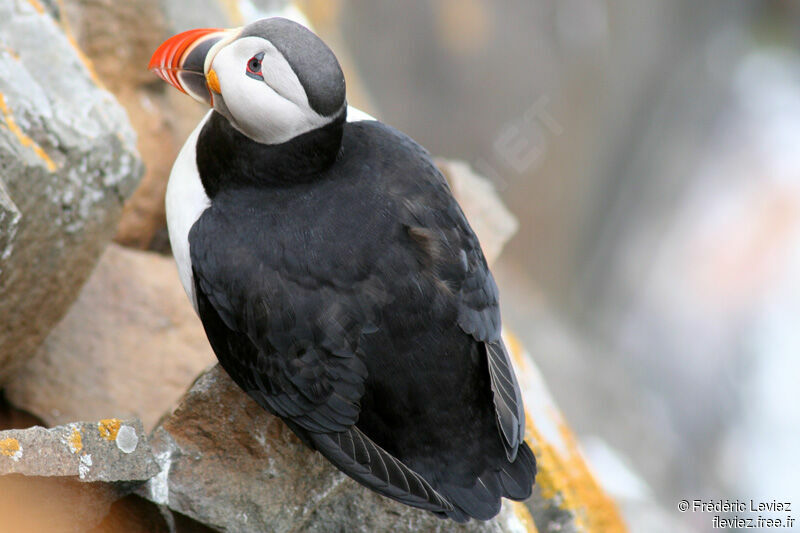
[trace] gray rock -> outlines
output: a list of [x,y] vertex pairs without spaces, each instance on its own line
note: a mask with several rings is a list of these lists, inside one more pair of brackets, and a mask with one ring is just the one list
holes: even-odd
[[491,532],[526,531],[511,505],[507,506],[499,518],[487,523],[473,522],[465,526],[441,520],[426,512],[412,509],[377,495],[344,476],[320,455],[304,446],[282,421],[266,412],[240,390],[220,367],[216,366],[197,380],[178,408],[157,427],[151,439],[151,446],[162,469],[139,493],[154,502],[184,514],[202,523],[225,532],[269,531],[274,532],[318,531],[458,531]]
[[49,429],[38,427],[19,430],[0,431],[0,476],[19,474],[27,476],[74,478],[84,482],[141,482],[149,479],[159,472],[159,468],[151,452],[140,421],[131,420],[108,419],[97,422],[78,422]]
[[66,316],[52,331],[43,344],[15,375],[5,390],[9,402],[39,417],[48,425],[60,425],[76,420],[90,420],[113,416],[122,418],[135,417],[141,419],[146,431],[152,430],[159,418],[173,407],[200,373],[216,361],[201,325],[180,283],[173,259],[146,252],[130,250],[111,243]]
[[141,424],[138,420],[109,419],[98,422],[80,422],[48,429],[36,426],[28,429],[0,431],[0,511],[0,531],[47,531],[53,533],[84,533],[101,524],[108,515],[114,502],[125,496],[137,485],[160,471],[150,451]]
[[18,228],[21,215],[18,209],[6,191],[1,179],[0,181],[0,280],[2,276],[3,260],[8,257],[13,249],[12,244]]
[[132,130],[123,109],[93,78],[92,70],[52,18],[35,3],[0,0],[0,166],[0,323],[0,385],[7,380],[16,367],[30,355],[71,304],[113,232],[121,210],[122,202],[132,191],[142,171]]

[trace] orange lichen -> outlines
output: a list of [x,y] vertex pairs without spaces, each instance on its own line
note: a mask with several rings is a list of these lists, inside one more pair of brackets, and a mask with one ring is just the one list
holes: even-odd
[[4,51],[11,56],[14,60],[18,61],[20,58],[19,54],[14,50],[8,46],[4,46],[2,51]]
[[575,437],[562,420],[558,421],[559,432],[564,444],[563,451],[545,441],[531,420],[527,419],[526,430],[529,436],[528,442],[536,456],[539,467],[536,482],[544,499],[559,501],[559,507],[574,513],[576,526],[582,531],[626,532],[627,529],[614,501],[605,493],[593,475],[580,452]]
[[100,88],[105,88],[105,87],[98,75],[91,60],[82,50],[74,37],[74,34],[68,20],[67,15],[68,11],[66,11],[62,0],[57,0],[59,11],[61,13],[60,22],[63,32],[70,44],[87,70],[93,82]]
[[101,437],[109,441],[115,441],[119,430],[121,425],[121,421],[115,418],[113,419],[105,419],[98,422],[98,429]]
[[35,154],[44,161],[49,171],[54,172],[57,167],[53,161],[41,147],[26,134],[22,130],[16,122],[11,111],[6,102],[4,95],[0,92],[0,112],[3,116],[8,130],[16,136],[22,146],[32,149]]
[[531,514],[529,510],[525,504],[521,502],[511,501],[510,503],[514,514],[520,521],[524,527],[527,533],[539,533]]
[[82,440],[82,436],[80,430],[76,427],[74,427],[70,436],[67,441],[67,442],[72,453],[77,453],[81,451],[83,447]]
[[40,15],[45,13],[43,12],[45,12],[44,8],[41,3],[37,0],[28,0],[28,1],[31,5]]
[[11,438],[7,438],[0,441],[0,454],[10,457],[14,457],[21,451],[21,447],[17,439]]
[[[589,468],[580,451],[577,440],[559,413],[554,410],[549,414],[556,423],[561,444],[557,446],[547,441],[529,416],[526,420],[526,439],[537,459],[538,470],[536,484],[545,500],[553,501],[560,508],[573,514],[577,529],[581,531],[600,531],[614,533],[626,532],[627,528],[615,503],[603,490]],[[516,364],[523,373],[533,371],[520,341],[514,335],[504,332],[509,350]]]

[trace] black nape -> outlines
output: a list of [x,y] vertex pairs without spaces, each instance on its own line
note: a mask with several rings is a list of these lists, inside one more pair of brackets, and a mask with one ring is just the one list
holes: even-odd
[[296,137],[284,143],[273,145],[258,143],[235,129],[224,116],[215,111],[201,131],[196,148],[196,161],[201,180],[208,196],[212,198],[224,188],[257,185],[289,186],[311,181],[335,162],[341,148],[343,131],[348,109],[344,106],[341,113],[327,125]]

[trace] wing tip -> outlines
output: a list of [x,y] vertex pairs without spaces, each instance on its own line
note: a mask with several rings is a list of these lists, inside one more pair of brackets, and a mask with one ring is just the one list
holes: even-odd
[[[450,501],[435,490],[425,479],[371,440],[356,427],[350,427],[347,431],[339,433],[329,433],[309,434],[317,450],[345,474],[373,491],[407,505],[429,511],[439,515],[454,512],[454,506]],[[369,449],[364,462],[347,453],[343,445],[344,443],[357,440]],[[388,469],[393,466],[393,474],[402,476],[405,487],[393,483]],[[376,475],[374,468],[379,466],[385,476]],[[412,483],[418,490],[412,493]]]

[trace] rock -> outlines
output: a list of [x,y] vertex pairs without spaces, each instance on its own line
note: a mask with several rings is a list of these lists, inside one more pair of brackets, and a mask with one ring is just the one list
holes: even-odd
[[140,490],[142,496],[221,531],[230,532],[265,531],[279,532],[310,531],[392,531],[401,528],[405,531],[515,531],[526,531],[513,506],[507,506],[499,518],[488,523],[472,522],[464,527],[441,520],[426,512],[413,509],[374,494],[343,475],[320,455],[304,446],[282,421],[266,412],[238,388],[218,365],[197,380],[176,410],[157,427],[151,438],[151,446],[163,471]]
[[[177,152],[188,134],[203,114],[204,109],[190,99],[171,96],[146,68],[153,51],[176,29],[172,11],[166,12],[165,4],[176,3],[159,0],[140,0],[121,2],[100,2],[88,0],[66,0],[59,3],[54,13],[91,61],[98,76],[115,95],[128,112],[133,126],[138,134],[138,147],[146,165],[146,172],[139,187],[126,203],[116,236],[117,242],[139,248],[147,248],[157,230],[165,225],[164,197],[166,180]],[[205,25],[225,24],[227,20],[220,3],[210,0],[193,3],[192,9],[182,9],[185,18],[191,14],[200,19],[205,18]]]
[[522,392],[526,413],[526,440],[531,446],[537,459],[537,474],[533,497],[527,503],[538,531],[589,532],[626,532],[627,528],[615,501],[607,494],[585,459],[577,440],[553,399],[539,371],[530,355],[514,335],[504,329],[504,336]]
[[66,317],[57,326],[36,354],[17,374],[5,391],[10,402],[40,417],[49,425],[63,424],[74,420],[89,420],[112,416],[121,417],[135,416],[141,419],[148,430],[177,402],[199,373],[216,361],[201,326],[181,286],[173,260],[152,253],[135,251],[111,245],[107,249],[95,271]]
[[9,195],[4,186],[2,180],[0,180],[0,277],[3,273],[3,262],[10,254],[13,250],[13,242],[20,223],[21,214]]
[[517,220],[506,207],[500,198],[492,182],[476,173],[466,162],[441,159],[436,160],[437,165],[446,177],[452,191],[462,208],[471,226],[478,237],[488,263],[492,264],[499,256],[506,243],[516,232],[518,228]]
[[98,86],[89,67],[52,19],[35,3],[0,0],[0,158],[4,166],[0,182],[0,351],[0,385],[7,381],[16,367],[28,358],[70,306],[113,232],[125,198],[132,192],[142,171],[133,132],[124,112],[112,95]]
[[520,504],[505,502],[500,514],[490,522],[471,521],[463,525],[447,520],[438,519],[428,513],[413,509],[394,502],[354,484],[348,480],[347,487],[333,498],[324,501],[313,511],[301,530],[308,533],[371,533],[379,531],[401,531],[427,533],[459,532],[466,533],[523,533],[531,530],[526,525],[527,510]]
[[138,496],[131,494],[113,503],[107,515],[96,528],[91,529],[88,533],[215,533],[213,530],[177,513],[165,512],[154,504]]
[[18,473],[27,476],[74,478],[83,482],[141,482],[149,479],[160,471],[150,450],[141,422],[137,420],[106,419],[98,422],[78,422],[49,429],[36,426],[28,429],[0,431],[0,477]]
[[37,531],[83,533],[101,524],[115,501],[124,496],[136,485],[158,473],[159,468],[150,451],[141,423],[137,420],[108,419],[97,422],[80,422],[49,429],[37,427],[21,430],[0,431],[0,528],[4,531]]

